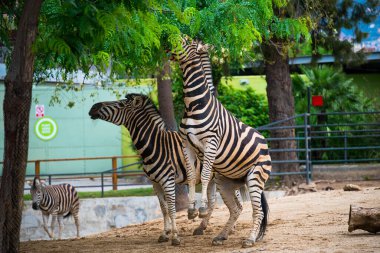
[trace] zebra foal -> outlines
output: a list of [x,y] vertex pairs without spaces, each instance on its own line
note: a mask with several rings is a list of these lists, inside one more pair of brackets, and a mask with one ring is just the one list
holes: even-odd
[[[158,240],[160,242],[165,242],[169,241],[168,235],[172,232],[172,245],[180,245],[180,241],[176,224],[175,195],[175,184],[186,184],[187,180],[185,160],[182,150],[182,140],[178,132],[168,130],[156,107],[147,96],[138,94],[127,94],[125,99],[116,101],[100,102],[93,105],[89,112],[91,119],[100,119],[118,125],[124,125],[130,133],[132,141],[143,161],[143,168],[146,175],[152,183],[155,192],[158,197],[164,221],[164,229]],[[215,203],[215,184],[212,179],[208,188],[207,197],[210,204],[210,212],[202,221],[200,225],[195,229],[194,234],[201,235],[206,228]],[[195,161],[196,166],[199,166],[199,162]],[[200,175],[200,171],[196,174]]]
[[[63,218],[70,217],[68,216],[73,215],[77,231],[77,236],[79,239],[79,208],[80,204],[78,195],[74,187],[69,184],[51,185],[47,186],[36,177],[35,177],[32,184],[30,183],[31,187],[30,191],[32,198],[32,208],[35,210],[41,210],[43,219],[43,227],[45,231],[46,231],[50,238],[54,238],[54,229],[56,220],[58,221],[59,229],[58,235],[58,239],[61,239],[62,232],[63,226]],[[50,232],[47,225],[50,215],[52,215],[51,228]]]

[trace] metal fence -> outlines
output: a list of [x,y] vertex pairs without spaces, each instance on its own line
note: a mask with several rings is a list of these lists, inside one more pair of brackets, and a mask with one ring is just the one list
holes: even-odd
[[[125,187],[134,187],[136,186],[151,185],[145,178],[145,174],[141,168],[142,162],[137,162],[122,166],[117,167],[117,160],[124,158],[138,158],[138,156],[114,156],[110,157],[100,157],[78,158],[56,159],[34,160],[27,162],[35,164],[35,173],[26,175],[26,181],[32,181],[35,176],[46,180],[46,184],[50,185],[54,182],[61,182],[70,183],[70,181],[76,180],[76,183],[71,183],[78,189],[84,188],[87,189],[96,188],[101,192],[101,196],[104,197],[104,191],[110,189],[115,190],[122,189]],[[47,173],[49,174],[40,173],[40,163],[57,162],[65,162],[85,160],[111,160],[111,169],[99,172],[77,173]],[[25,191],[29,190],[30,188],[26,183]],[[121,182],[120,178],[124,179]],[[81,181],[84,183],[77,183]]]
[[[274,170],[272,176],[301,175],[305,177],[308,184],[312,178],[314,164],[326,164],[371,163],[380,162],[380,112],[337,112],[335,113],[305,113],[256,128],[266,136],[270,147],[272,142],[283,142],[290,141],[295,142],[295,147],[282,149],[278,148],[270,148],[270,154],[291,152],[295,153],[296,159],[290,159],[282,160],[274,159],[272,162],[274,166],[280,166],[283,164],[292,164],[294,170],[290,172],[279,171]],[[141,162],[134,163],[124,166],[117,167],[117,159],[126,158],[126,156],[115,157],[82,158],[41,160],[29,161],[35,163],[35,174],[27,175],[27,180],[32,178],[37,175],[48,180],[48,184],[52,184],[52,181],[57,180],[77,178],[90,178],[96,182],[91,184],[81,185],[76,185],[77,188],[99,188],[103,197],[105,189],[111,189],[116,190],[128,186],[134,186],[151,184],[146,179],[144,182],[145,175],[141,168]],[[93,159],[111,159],[113,168],[102,172],[90,173],[50,174],[40,174],[40,162],[78,161],[82,159],[84,160]],[[274,130],[290,130],[293,134],[288,136],[274,137],[271,136]]]
[[[257,128],[266,135],[270,147],[272,142],[277,142],[292,141],[296,143],[295,148],[280,149],[270,148],[270,154],[281,152],[292,152],[296,154],[297,159],[289,160],[273,160],[273,166],[279,165],[293,163],[295,168],[293,172],[274,171],[271,175],[304,175],[308,183],[312,177],[312,169],[314,164],[337,164],[360,163],[369,163],[380,162],[380,112],[336,112],[332,113],[306,113],[298,115]],[[288,129],[292,133],[287,136],[275,137],[270,136],[276,131],[283,131]]]

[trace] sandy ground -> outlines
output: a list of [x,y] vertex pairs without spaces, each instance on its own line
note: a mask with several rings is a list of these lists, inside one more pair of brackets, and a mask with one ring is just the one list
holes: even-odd
[[269,199],[270,210],[269,225],[264,239],[258,242],[251,248],[245,249],[241,248],[241,239],[248,234],[251,226],[251,208],[249,203],[244,203],[244,210],[237,223],[236,230],[222,246],[211,246],[212,237],[217,235],[228,218],[228,211],[224,205],[217,208],[212,216],[211,223],[203,236],[192,236],[192,231],[197,227],[199,220],[189,221],[185,212],[178,213],[177,223],[181,238],[181,245],[174,247],[167,243],[157,243],[163,225],[161,220],[157,220],[138,225],[130,226],[101,234],[79,239],[47,241],[34,241],[21,243],[21,252],[89,252],[93,253],[100,252],[171,252],[175,253],[200,252],[326,252],[344,253],[349,252],[380,252],[380,234],[376,235],[360,230],[349,233],[347,229],[349,208],[350,204],[366,207],[380,207],[380,185],[373,187],[367,187],[358,192],[345,192],[341,190],[323,191],[279,198]]

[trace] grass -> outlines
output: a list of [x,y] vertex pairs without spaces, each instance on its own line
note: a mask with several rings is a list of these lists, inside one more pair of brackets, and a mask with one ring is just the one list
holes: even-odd
[[[253,76],[234,76],[230,78],[222,78],[222,83],[224,84],[233,85],[231,86],[237,89],[244,90],[248,88],[249,87],[256,91],[258,94],[262,94],[266,95],[266,88],[267,84],[266,83],[265,76],[263,75],[257,75]],[[242,86],[241,81],[248,81],[248,84],[243,85]]]
[[[153,188],[148,187],[150,188],[137,188],[124,190],[110,191],[105,191],[104,193],[104,197],[121,197],[142,196],[151,196],[155,195],[153,189]],[[80,199],[93,198],[100,198],[101,196],[101,192],[78,192],[79,197]],[[29,194],[24,194],[24,200],[31,200],[31,195]]]

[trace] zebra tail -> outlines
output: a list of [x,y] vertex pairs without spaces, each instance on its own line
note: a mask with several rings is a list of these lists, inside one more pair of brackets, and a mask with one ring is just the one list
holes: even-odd
[[263,217],[260,227],[259,234],[258,232],[257,240],[259,240],[263,238],[267,227],[268,222],[269,206],[265,196],[264,191],[261,194],[261,204],[264,216]]

